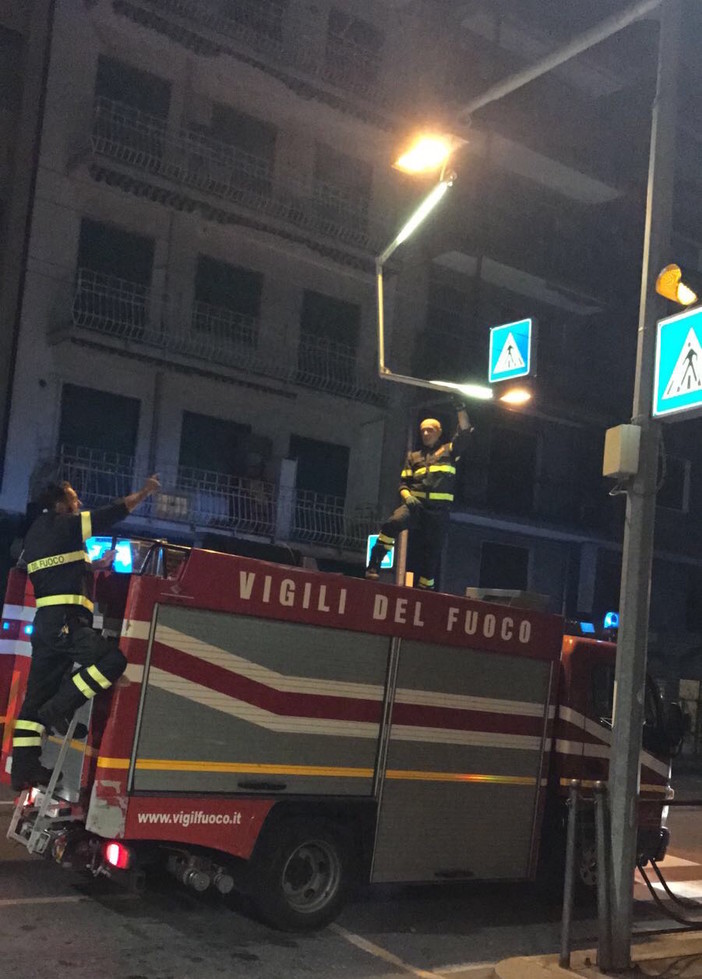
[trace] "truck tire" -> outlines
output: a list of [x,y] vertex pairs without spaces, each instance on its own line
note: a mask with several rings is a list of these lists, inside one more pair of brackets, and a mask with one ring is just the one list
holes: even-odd
[[351,874],[351,847],[347,836],[339,826],[323,818],[295,816],[275,825],[261,841],[249,869],[249,893],[261,917],[276,928],[287,931],[305,931],[322,928],[337,916],[346,900]]

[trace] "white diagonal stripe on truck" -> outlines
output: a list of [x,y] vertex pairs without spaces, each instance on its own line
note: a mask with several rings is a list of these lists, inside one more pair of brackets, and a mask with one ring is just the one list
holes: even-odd
[[[376,739],[378,735],[379,723],[354,720],[347,720],[276,714],[160,669],[152,667],[149,674],[149,684],[158,688],[233,717],[279,733],[291,733]],[[392,725],[392,738],[399,740],[471,745],[495,748],[505,748],[538,751],[542,742],[540,737],[491,732],[469,731],[402,725]]]
[[[156,631],[156,641],[226,670],[262,684],[279,692],[313,694],[381,702],[385,691],[383,685],[331,680],[311,677],[286,675],[221,648],[167,627],[159,626]],[[396,693],[395,702],[405,704],[537,717],[543,717],[545,709],[544,704],[399,688]]]

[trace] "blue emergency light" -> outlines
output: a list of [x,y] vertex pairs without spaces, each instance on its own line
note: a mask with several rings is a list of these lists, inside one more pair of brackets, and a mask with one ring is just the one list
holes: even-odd
[[25,635],[31,635],[33,632],[33,626],[32,624],[28,624],[23,627],[23,631]]
[[590,634],[595,634],[596,630],[594,624],[595,623],[584,621],[579,622],[580,629],[583,635]]
[[615,630],[619,628],[619,616],[618,612],[610,611],[605,614],[603,622],[603,628],[606,630]]
[[[392,569],[394,562],[394,548],[391,548],[384,556],[381,562],[380,568],[383,570],[387,570]],[[366,565],[369,565],[371,553],[373,547],[378,540],[378,535],[369,535],[367,539]]]
[[9,621],[5,620],[2,623],[2,627],[3,631],[9,631],[11,625]]
[[[115,548],[116,552],[112,567],[113,571],[124,573],[131,573],[133,569],[131,545],[127,539],[116,540]],[[107,537],[91,537],[86,542],[87,551],[91,561],[97,560],[103,556],[105,552],[112,549],[113,538]]]

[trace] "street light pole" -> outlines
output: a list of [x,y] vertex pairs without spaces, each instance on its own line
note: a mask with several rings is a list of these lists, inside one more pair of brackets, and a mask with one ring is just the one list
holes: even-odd
[[658,271],[668,260],[671,236],[675,166],[676,92],[682,0],[663,0],[661,11],[657,92],[653,108],[634,397],[632,422],[641,428],[639,469],[628,487],[620,600],[620,623],[615,680],[614,723],[609,779],[611,807],[611,897],[610,902],[611,960],[598,962],[603,971],[624,971],[630,968],[633,903],[633,873],[635,868],[637,836],[637,810],[644,703],[651,576],[658,469],[659,423],[651,419],[657,316],[655,286]]

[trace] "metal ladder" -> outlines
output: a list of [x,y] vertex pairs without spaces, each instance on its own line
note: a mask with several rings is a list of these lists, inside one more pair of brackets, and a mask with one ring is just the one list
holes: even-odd
[[[14,809],[7,835],[7,839],[13,840],[25,846],[30,853],[44,854],[51,839],[50,830],[59,824],[63,825],[76,819],[66,807],[74,800],[61,798],[61,789],[57,787],[62,769],[69,750],[77,722],[74,716],[64,737],[47,788],[40,790],[35,800],[39,806],[30,806],[30,797],[33,789],[23,790]],[[32,814],[35,808],[37,813],[32,821]]]

